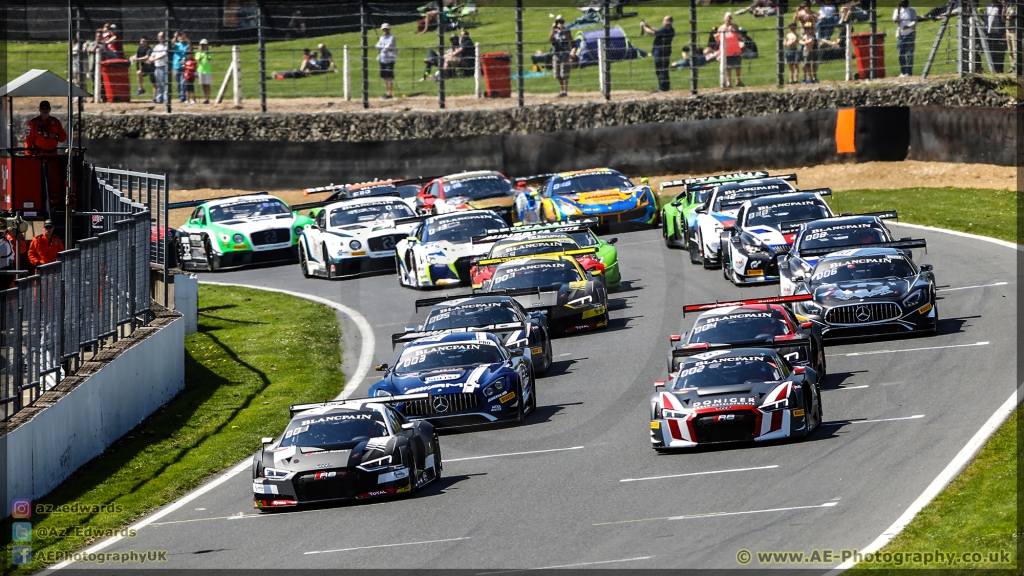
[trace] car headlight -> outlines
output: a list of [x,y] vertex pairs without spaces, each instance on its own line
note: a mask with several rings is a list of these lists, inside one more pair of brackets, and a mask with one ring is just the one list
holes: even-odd
[[714,228],[716,236],[721,233],[724,229],[724,227],[720,222],[716,222],[714,226]]
[[746,236],[741,237],[741,243],[744,249],[749,253],[758,253],[766,251],[760,240],[754,237],[744,235]]
[[781,410],[789,407],[789,398],[787,397],[772,403],[761,406],[761,411],[766,412],[771,412]]
[[367,471],[377,470],[388,467],[392,462],[392,456],[388,455],[380,458],[365,462],[357,468]]
[[357,240],[353,240],[349,242],[349,247],[353,250],[357,250],[361,249],[362,245],[363,244],[359,241]]
[[279,479],[287,477],[291,472],[287,470],[278,469],[272,468],[263,468],[263,473],[264,477],[269,478],[275,478]]
[[906,308],[912,308],[918,305],[922,301],[924,294],[923,290],[918,289],[914,291],[903,300],[903,303]]
[[507,377],[501,377],[484,388],[483,392],[485,396],[490,397],[499,394],[505,390],[507,385]]
[[591,295],[587,295],[570,301],[565,305],[568,307],[572,307],[572,308],[585,306],[590,304],[594,301]]
[[814,314],[819,314],[823,311],[823,307],[819,304],[815,302],[811,301],[807,301],[802,303],[803,308],[807,311]]
[[374,394],[375,397],[379,397],[392,396],[392,393],[382,388],[381,389],[377,389]]
[[573,204],[567,203],[560,203],[559,209],[563,214],[568,215],[581,215],[582,213],[581,208]]
[[298,236],[302,234],[303,228],[302,226],[295,226],[294,231],[295,235]]
[[244,236],[241,234],[235,234],[232,239],[233,239],[234,243],[239,244],[245,243],[244,242]]

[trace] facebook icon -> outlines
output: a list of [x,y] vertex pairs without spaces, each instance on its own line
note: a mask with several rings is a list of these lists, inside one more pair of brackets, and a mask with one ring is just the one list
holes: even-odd
[[32,550],[31,546],[11,546],[13,565],[27,565],[32,563]]

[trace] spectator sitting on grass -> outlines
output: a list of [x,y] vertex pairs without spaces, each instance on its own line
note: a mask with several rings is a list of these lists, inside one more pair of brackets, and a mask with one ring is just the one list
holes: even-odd
[[745,28],[739,27],[737,31],[742,47],[742,59],[754,59],[759,56],[757,44],[752,38],[750,38]]
[[323,72],[333,71],[338,73],[338,70],[334,61],[332,53],[327,48],[325,44],[319,43],[318,48],[320,54],[318,64],[319,62],[319,69]]
[[846,4],[841,7],[839,23],[840,25],[857,22],[867,22],[870,18],[869,12],[859,7],[859,0],[854,0]]
[[778,12],[777,0],[756,0],[748,7],[739,9],[734,14],[739,15],[749,12],[756,17],[764,17],[776,15]]
[[475,44],[471,38],[468,30],[464,29],[460,32],[459,49],[459,53],[462,63],[462,72],[464,76],[473,76],[475,67],[476,51]]
[[691,67],[696,67],[698,68],[706,65],[708,61],[708,55],[715,53],[709,48],[705,49],[704,53],[698,55],[694,58],[691,58],[689,46],[683,46],[681,51],[682,59],[673,63],[673,69],[686,69]]
[[301,71],[307,75],[313,70],[318,68],[318,63],[316,59],[316,54],[311,52],[309,48],[303,48],[302,51],[303,57],[299,69]]
[[[422,78],[419,80],[424,82],[429,75],[435,81],[439,79],[441,73],[445,73],[445,78],[451,77],[452,71],[456,68],[451,68],[451,61],[458,58],[455,54],[459,47],[459,37],[453,34],[450,38],[450,46],[445,52],[443,56],[439,56],[433,49],[428,49],[427,57],[424,60],[426,66]],[[431,71],[433,67],[437,67],[438,71],[431,75]]]
[[839,22],[840,17],[836,9],[831,0],[822,0],[822,5],[817,15],[816,24],[817,31],[816,36],[819,41],[823,39],[830,39],[834,31],[835,27]]
[[458,35],[452,34],[450,37],[450,49],[445,53],[443,65],[443,72],[446,78],[451,78],[455,76],[460,68],[462,63],[461,52]]

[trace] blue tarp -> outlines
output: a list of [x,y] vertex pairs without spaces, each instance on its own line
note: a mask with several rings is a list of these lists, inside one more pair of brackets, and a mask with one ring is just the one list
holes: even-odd
[[[617,26],[609,29],[609,44],[607,56],[610,62],[636,59],[644,55],[632,46],[628,41],[622,29]],[[598,40],[604,37],[604,29],[585,32],[579,32],[576,36],[576,44],[580,67],[598,64]]]

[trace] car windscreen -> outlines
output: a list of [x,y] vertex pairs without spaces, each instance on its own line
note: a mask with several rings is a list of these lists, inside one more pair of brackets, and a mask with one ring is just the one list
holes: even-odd
[[484,235],[490,229],[499,229],[508,226],[499,216],[488,213],[475,214],[471,213],[465,213],[458,216],[438,219],[430,221],[426,227],[425,242],[435,242],[439,241],[460,242],[469,241],[474,236]]
[[768,340],[772,337],[789,334],[790,330],[787,322],[776,313],[771,311],[764,311],[744,310],[725,315],[717,315],[698,318],[692,331],[689,343],[731,343],[752,340]]
[[802,234],[799,245],[800,249],[814,249],[834,247],[853,246],[883,242],[887,241],[885,230],[866,223],[864,224],[857,224],[839,225],[821,228],[808,229]]
[[844,282],[891,278],[906,278],[916,275],[914,267],[905,257],[897,255],[886,255],[882,256],[865,256],[823,260],[818,262],[811,276],[811,285],[831,284]]
[[779,229],[782,223],[800,220],[809,220],[830,217],[826,206],[814,200],[802,200],[804,201],[785,202],[764,206],[753,207],[748,211],[744,227],[764,226]]
[[240,202],[209,207],[211,222],[222,222],[232,220],[242,220],[260,217],[290,214],[288,207],[282,202],[276,199],[263,200]]
[[564,177],[555,177],[550,185],[552,195],[564,195],[582,193],[609,189],[630,188],[634,186],[630,180],[621,174],[610,173],[598,173],[580,174]]
[[471,199],[479,199],[504,196],[510,196],[512,192],[512,185],[508,180],[498,175],[488,175],[484,176],[463,178],[444,182],[444,196],[447,198],[461,196],[465,196]]
[[783,375],[777,364],[774,356],[756,357],[747,357],[718,358],[706,360],[687,359],[682,365],[676,378],[672,383],[672,391],[678,391],[685,388],[705,388],[743,384],[750,384],[781,380]]
[[556,238],[532,241],[528,242],[517,242],[500,245],[495,245],[490,254],[492,258],[498,258],[512,256],[524,256],[579,249],[579,245],[571,239],[566,237],[560,239]]
[[415,217],[414,213],[404,202],[397,202],[366,204],[335,209],[330,212],[329,226],[334,227],[380,220],[392,220],[400,218]]
[[575,232],[568,235],[582,248],[598,245],[598,241],[590,231],[583,231],[581,232]]
[[516,289],[538,287],[544,287],[575,282],[583,280],[577,268],[569,262],[558,260],[556,261],[541,261],[522,264],[503,265],[495,271],[490,288],[494,290],[505,289]]
[[504,361],[497,345],[489,341],[467,341],[461,342],[414,346],[403,351],[396,364],[395,369],[396,374],[404,374],[417,373],[446,368],[468,367],[498,363]]
[[443,308],[431,312],[424,325],[424,330],[428,331],[479,326],[484,326],[517,322],[518,319],[509,302],[471,302]]
[[395,186],[390,183],[385,184],[375,185],[367,185],[356,188],[349,188],[347,192],[347,198],[360,198],[390,194],[393,194],[395,190]]
[[346,449],[368,439],[388,435],[387,427],[380,413],[373,411],[354,411],[341,413],[303,416],[301,415],[291,421],[283,436],[280,446],[285,447],[291,446]]
[[418,195],[418,194],[421,189],[419,185],[406,184],[408,185],[397,185],[395,187],[399,194],[401,198],[412,198]]
[[[777,183],[772,183],[744,186],[746,187],[724,190],[719,190],[714,199],[713,211],[732,210],[738,209],[741,201],[758,197],[784,193],[792,191],[792,187],[782,181]],[[723,202],[728,202],[732,205],[722,207]]]

